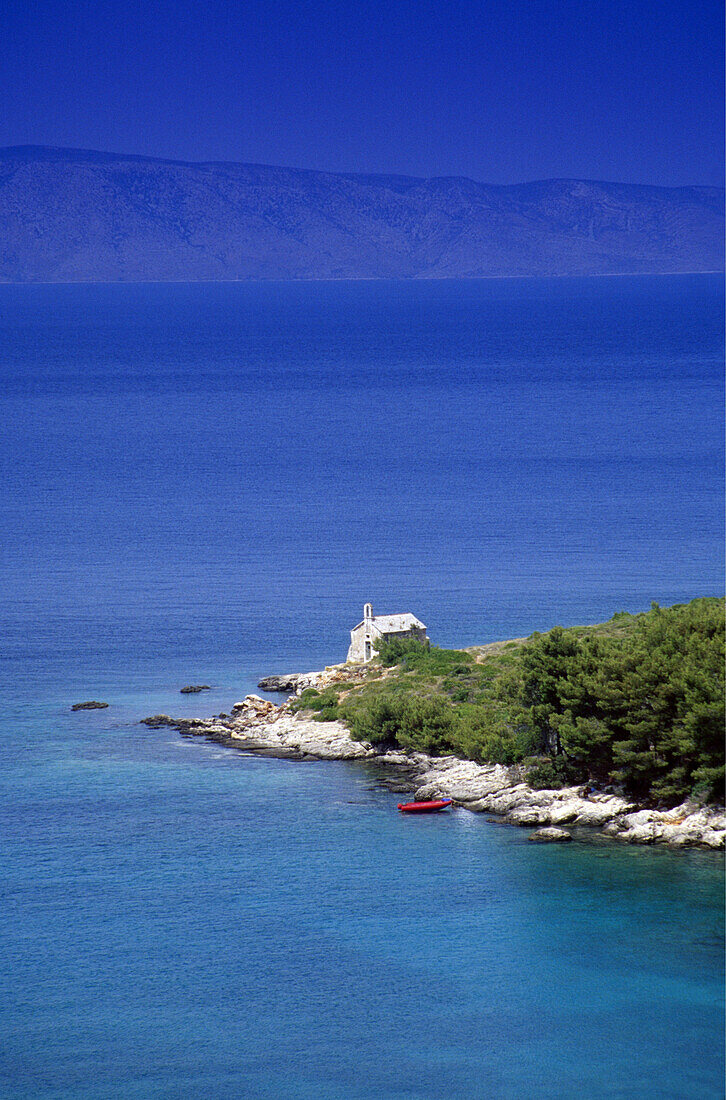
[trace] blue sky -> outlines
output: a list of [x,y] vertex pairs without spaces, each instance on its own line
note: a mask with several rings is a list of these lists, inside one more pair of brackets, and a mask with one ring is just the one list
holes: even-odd
[[5,0],[0,51],[0,145],[33,144],[65,145],[192,160],[229,159],[343,171],[468,176],[496,184],[550,177],[580,177],[660,184],[719,184],[723,175],[722,5],[711,0],[670,2],[643,0],[489,0],[394,0],[367,2],[180,0],[66,0]]

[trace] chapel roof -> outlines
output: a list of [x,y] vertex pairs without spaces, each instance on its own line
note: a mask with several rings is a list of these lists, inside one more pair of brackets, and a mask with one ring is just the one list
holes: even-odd
[[[372,623],[382,634],[403,632],[415,627],[426,629],[425,625],[411,613],[401,613],[403,614],[383,615],[372,616]],[[357,630],[365,624],[363,620],[352,629]]]

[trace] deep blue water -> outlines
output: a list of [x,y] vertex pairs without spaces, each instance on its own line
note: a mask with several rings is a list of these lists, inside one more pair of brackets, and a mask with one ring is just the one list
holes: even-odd
[[[0,1094],[10,1097],[378,1097],[707,1098],[723,1096],[722,867],[717,856],[577,844],[560,849],[528,845],[527,833],[460,812],[427,821],[400,820],[391,795],[364,765],[268,761],[137,725],[150,712],[209,714],[232,705],[263,673],[315,667],[341,659],[364,600],[380,611],[413,610],[441,645],[471,644],[723,591],[721,281],[712,275],[678,277],[450,282],[88,287],[0,287],[0,699],[3,914],[0,923]],[[95,696],[112,703],[105,712],[70,714],[70,703]],[[210,682],[214,691],[189,700],[177,692],[185,682]]]

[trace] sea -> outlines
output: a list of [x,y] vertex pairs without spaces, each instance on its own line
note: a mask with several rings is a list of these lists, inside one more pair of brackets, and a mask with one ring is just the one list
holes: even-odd
[[[264,674],[306,671],[342,660],[365,601],[378,613],[413,611],[443,647],[482,643],[723,593],[723,285],[718,275],[595,278],[145,285],[0,285],[0,1095],[15,1100],[139,1098],[469,1100],[706,1100],[723,1097],[723,860],[718,853],[622,847],[598,838],[558,847],[528,844],[527,831],[462,811],[411,821],[396,812],[398,797],[369,763],[275,761],[139,723],[151,713],[204,717],[232,707]],[[97,699],[109,709],[71,712],[72,703]],[[179,694],[193,683],[211,685],[201,696]]]

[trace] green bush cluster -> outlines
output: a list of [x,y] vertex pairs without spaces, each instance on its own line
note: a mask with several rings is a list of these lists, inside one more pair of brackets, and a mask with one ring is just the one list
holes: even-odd
[[404,671],[413,671],[433,677],[440,676],[458,676],[468,674],[475,664],[473,656],[465,651],[443,649],[425,644],[415,638],[391,639],[381,640],[376,647],[376,655],[381,664],[388,667],[398,666]]
[[427,697],[411,694],[384,692],[376,695],[369,701],[357,706],[355,701],[343,706],[343,716],[347,720],[353,737],[383,746],[397,746],[410,750],[415,749],[437,755],[453,751],[451,736],[454,715],[449,704],[442,697]]
[[338,719],[340,715],[338,707],[338,691],[334,688],[327,688],[322,693],[313,688],[306,688],[297,699],[291,702],[290,708],[294,713],[301,710],[312,710],[314,720],[319,721],[330,721]]

